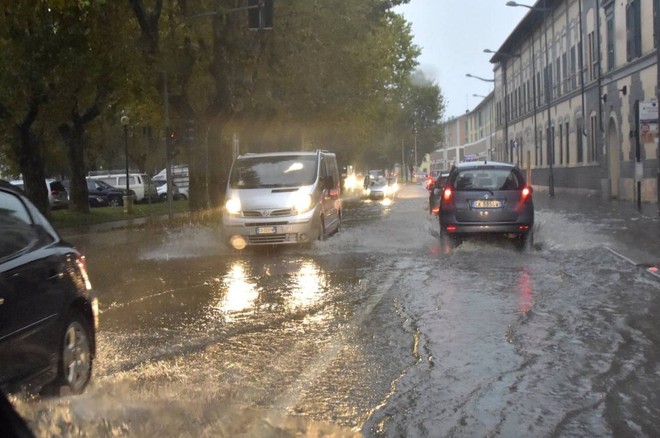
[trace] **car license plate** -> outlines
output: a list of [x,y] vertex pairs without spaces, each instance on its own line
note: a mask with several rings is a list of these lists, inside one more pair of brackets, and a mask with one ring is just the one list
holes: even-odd
[[260,235],[263,234],[272,234],[276,233],[276,227],[274,226],[270,227],[257,227],[256,230],[256,234]]
[[474,200],[471,205],[475,208],[501,208],[502,204],[500,200]]

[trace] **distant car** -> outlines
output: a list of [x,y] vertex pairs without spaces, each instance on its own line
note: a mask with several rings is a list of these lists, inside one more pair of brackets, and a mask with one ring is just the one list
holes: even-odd
[[379,178],[370,182],[369,186],[366,191],[366,195],[369,199],[376,200],[389,198],[392,199],[397,191],[396,180],[392,178]]
[[[86,179],[87,188],[90,196],[99,195],[106,196],[108,200],[108,205],[113,206],[123,206],[123,198],[127,193],[125,188],[121,188],[115,187],[102,180],[88,177]],[[135,192],[133,190],[129,190],[129,195],[135,196]]]
[[441,172],[437,170],[433,170],[435,171],[431,171],[431,172],[426,178],[425,186],[427,190],[431,191],[436,181],[439,176],[440,176]]
[[438,178],[436,179],[432,188],[429,195],[429,213],[434,215],[438,215],[439,211],[441,194],[450,172],[442,172]]
[[[167,200],[167,187],[166,180],[155,180],[154,178],[153,182],[156,186],[159,201],[163,202]],[[178,186],[174,183],[172,183],[172,196],[173,200],[179,200],[181,197]]]
[[442,238],[449,238],[451,244],[458,244],[461,238],[473,235],[501,234],[515,239],[520,248],[533,241],[534,209],[531,186],[527,184],[523,172],[516,166],[509,163],[486,162],[461,162],[452,169],[442,192],[439,213],[440,233]]
[[0,180],[0,389],[4,392],[59,392],[81,393],[90,381],[96,348],[96,332],[98,317],[98,304],[87,273],[85,259],[79,251],[63,241],[48,221],[19,189]]
[[[129,173],[128,178],[128,189],[131,193],[136,203],[152,201],[156,201],[158,197],[156,189],[149,176],[143,173]],[[92,173],[87,179],[93,179],[98,181],[102,181],[115,188],[126,190],[127,184],[126,172],[112,171],[105,172],[101,171],[90,172]]]
[[[108,197],[102,194],[96,194],[89,192],[88,194],[88,202],[90,207],[104,207],[109,205],[109,201]],[[62,183],[66,188],[67,192],[71,193],[70,182],[69,180],[63,180]],[[89,191],[89,187],[88,190]]]
[[[68,208],[69,202],[69,196],[67,191],[61,181],[53,179],[46,179],[45,182],[48,193],[49,202],[51,209],[55,209]],[[24,184],[24,180],[12,180],[11,184],[18,187],[22,190],[25,190]]]

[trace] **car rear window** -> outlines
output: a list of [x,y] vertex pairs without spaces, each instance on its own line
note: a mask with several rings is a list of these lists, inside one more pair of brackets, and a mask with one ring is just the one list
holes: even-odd
[[513,168],[502,168],[492,167],[490,168],[478,168],[460,169],[456,174],[453,185],[455,191],[483,190],[521,190],[525,185],[522,175]]
[[63,185],[60,181],[52,181],[50,184],[50,189],[53,191],[62,192],[66,191],[65,187]]
[[12,256],[29,247],[36,237],[35,231],[31,225],[31,219],[29,214],[25,207],[18,197],[12,194],[0,192],[0,259]]

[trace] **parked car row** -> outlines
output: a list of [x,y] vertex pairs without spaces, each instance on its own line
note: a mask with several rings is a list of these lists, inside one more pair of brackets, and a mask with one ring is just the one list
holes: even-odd
[[[130,176],[128,193],[125,188],[126,177],[110,176],[91,176],[86,178],[89,207],[123,206],[124,198],[129,193],[137,202],[160,201],[167,201],[167,185],[165,180],[149,180],[147,176],[142,174]],[[67,180],[45,179],[51,209],[68,208],[70,202],[71,182]],[[180,193],[178,186],[172,182],[173,200],[187,199],[186,195]],[[24,190],[24,180],[12,180],[11,184]],[[117,184],[124,184],[124,186],[116,186],[107,181]]]

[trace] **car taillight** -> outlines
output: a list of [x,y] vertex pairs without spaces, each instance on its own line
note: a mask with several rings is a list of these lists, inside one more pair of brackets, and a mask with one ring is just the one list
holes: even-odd
[[444,189],[443,194],[443,200],[446,201],[451,201],[453,197],[453,193],[451,188],[449,187],[448,187]]
[[85,286],[87,290],[91,290],[92,288],[87,269],[87,263],[86,258],[84,255],[77,258],[77,263],[79,270],[84,282]]
[[532,190],[532,188],[528,186],[527,186],[523,188],[521,192],[521,200],[524,202],[531,198]]

